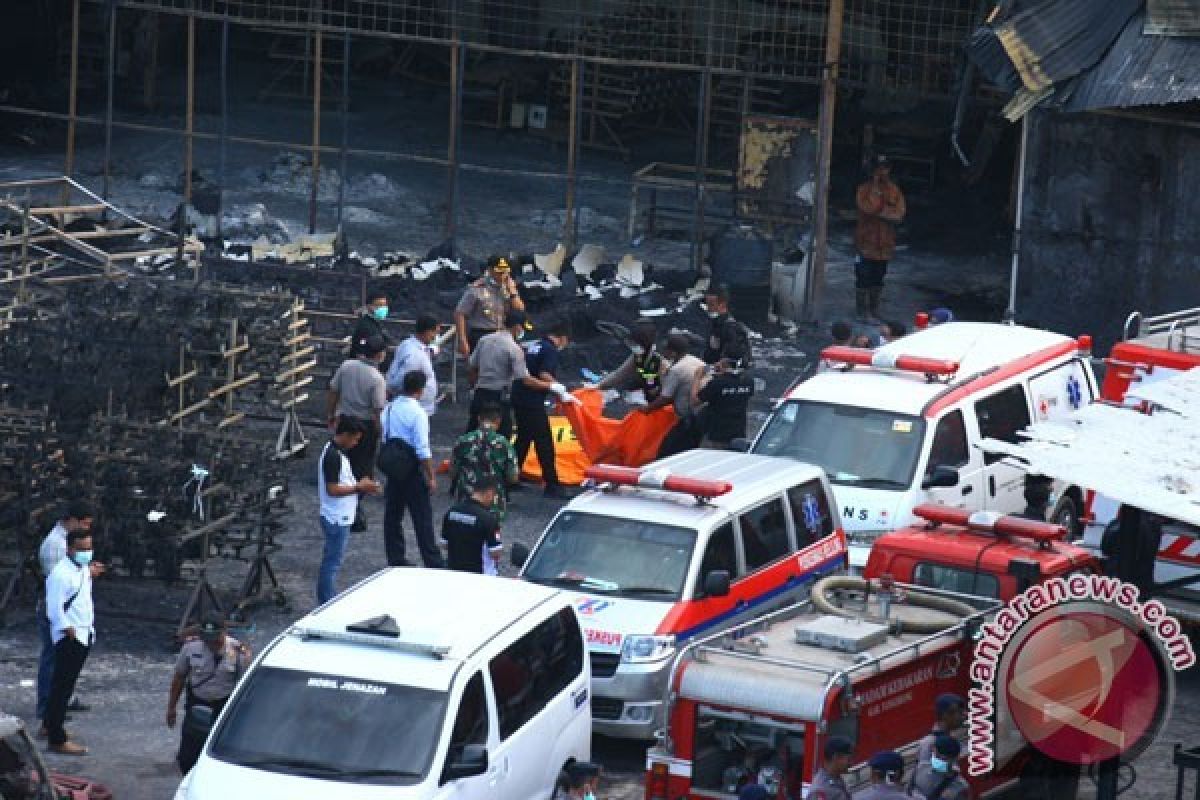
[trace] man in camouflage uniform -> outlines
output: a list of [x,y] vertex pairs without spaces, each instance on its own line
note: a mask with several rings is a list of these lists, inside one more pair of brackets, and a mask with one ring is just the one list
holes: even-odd
[[516,483],[518,476],[518,466],[513,448],[507,439],[497,432],[503,414],[498,406],[486,405],[479,411],[479,427],[458,438],[453,449],[450,468],[451,490],[459,502],[467,500],[482,477],[491,477],[496,481],[498,488],[490,511],[502,521],[506,511],[508,487]]

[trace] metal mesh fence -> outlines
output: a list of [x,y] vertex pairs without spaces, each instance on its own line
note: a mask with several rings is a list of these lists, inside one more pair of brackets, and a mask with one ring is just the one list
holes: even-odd
[[[122,7],[231,19],[244,24],[301,30],[317,28],[372,36],[441,43],[463,42],[474,48],[537,55],[566,60],[577,57],[593,62],[699,69],[812,82],[820,80],[829,3],[825,0],[354,0],[117,0]],[[851,84],[949,94],[959,50],[979,12],[979,0],[848,0],[845,16],[842,78]]]

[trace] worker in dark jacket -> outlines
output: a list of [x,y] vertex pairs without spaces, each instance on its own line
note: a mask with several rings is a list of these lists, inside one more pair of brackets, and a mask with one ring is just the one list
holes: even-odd
[[375,292],[368,300],[367,304],[360,312],[351,336],[349,358],[356,358],[364,354],[365,344],[373,337],[377,337],[383,343],[386,350],[393,344],[385,332],[383,321],[387,319],[390,312],[388,297],[382,292]]
[[702,360],[708,364],[713,364],[725,356],[728,350],[736,349],[743,354],[739,357],[749,365],[749,357],[748,336],[745,327],[733,317],[729,310],[729,289],[723,285],[717,285],[708,291],[704,302],[711,322],[710,330]]
[[743,352],[738,345],[731,345],[711,369],[711,376],[702,384],[698,381],[695,385],[696,402],[692,405],[703,404],[698,413],[701,427],[705,436],[705,446],[723,449],[729,449],[733,440],[746,436],[748,404],[755,391],[754,381],[743,365]]
[[663,358],[656,346],[657,331],[653,322],[649,320],[640,320],[632,332],[630,339],[631,355],[615,370],[606,376],[592,388],[603,390],[615,389],[625,391],[643,390],[647,402],[653,402],[658,396],[661,390],[663,377],[670,365]]

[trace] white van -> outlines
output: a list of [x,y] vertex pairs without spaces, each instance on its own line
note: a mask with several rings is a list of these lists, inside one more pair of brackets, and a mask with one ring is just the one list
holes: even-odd
[[526,582],[449,571],[396,568],[377,573],[295,623],[265,649],[243,679],[212,730],[201,758],[179,786],[175,800],[293,800],[300,797],[353,800],[549,798],[565,764],[590,758],[590,670],[577,617],[566,594]]
[[[1031,423],[1065,416],[1093,400],[1098,391],[1089,360],[1090,339],[1076,340],[1047,331],[1012,325],[953,321],[917,332],[873,350],[833,346],[822,353],[822,369],[790,390],[771,415],[751,447],[752,453],[788,457],[822,466],[828,474],[850,544],[850,565],[862,569],[873,541],[883,533],[916,522],[911,510],[928,501],[970,509],[1017,513],[1024,509],[1024,469],[1016,460],[983,451],[978,444],[985,436],[1015,443],[1019,431]],[[1084,497],[1080,487],[1057,484],[1050,518],[1078,532]]]
[[591,659],[594,729],[600,734],[650,740],[666,724],[663,705],[671,664],[679,648],[698,635],[711,633],[806,598],[811,583],[822,575],[846,568],[846,543],[833,508],[829,485],[821,468],[788,460],[711,450],[692,450],[636,469],[600,465],[589,468],[588,475],[600,488],[573,499],[552,521],[530,555],[515,544],[512,552],[524,580],[573,590],[573,602],[581,620]]

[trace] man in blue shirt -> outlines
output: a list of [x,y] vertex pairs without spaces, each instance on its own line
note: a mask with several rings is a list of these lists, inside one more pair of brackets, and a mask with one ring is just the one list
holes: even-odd
[[418,401],[426,387],[426,375],[417,369],[404,375],[401,386],[402,394],[390,402],[382,414],[383,442],[398,438],[411,446],[419,464],[402,480],[388,479],[385,494],[384,540],[388,566],[411,566],[405,555],[405,545],[402,521],[406,508],[411,517],[415,535],[424,566],[437,569],[445,565],[435,537],[432,514],[431,496],[437,491],[429,435],[429,417]]
[[[545,484],[545,496],[550,497],[561,497],[563,493],[556,471],[554,442],[546,408],[546,402],[549,390],[532,388],[522,380],[513,382],[511,393],[511,404],[517,427],[514,448],[519,469],[524,464],[531,444],[534,446]],[[556,320],[548,324],[544,336],[527,348],[525,359],[528,374],[554,386],[558,386],[555,374],[559,360],[559,351],[569,343],[569,328],[565,320]]]
[[416,370],[423,372],[426,376],[426,386],[418,401],[427,414],[432,417],[436,410],[438,386],[433,364],[434,351],[433,343],[437,335],[438,322],[436,318],[427,314],[417,316],[414,333],[397,347],[387,374],[387,388],[390,396],[396,396],[402,393],[402,382],[407,373]]

